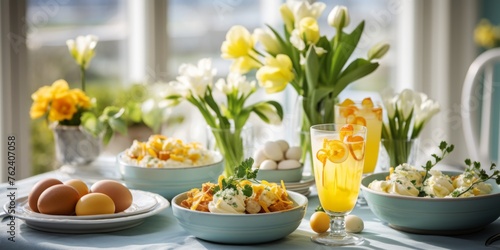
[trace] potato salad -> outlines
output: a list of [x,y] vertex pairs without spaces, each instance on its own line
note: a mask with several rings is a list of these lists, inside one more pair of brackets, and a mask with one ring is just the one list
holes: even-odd
[[[424,180],[426,172],[418,169],[408,164],[401,164],[395,168],[391,168],[389,176],[384,180],[376,180],[369,184],[370,189],[386,193],[407,196],[421,197],[442,198],[469,197],[489,194],[492,190],[492,186],[488,183],[482,182],[474,183],[481,177],[473,172],[465,172],[457,176],[449,176],[444,174],[438,170],[432,169],[426,174],[430,175]],[[469,187],[475,183],[472,188]]]
[[214,153],[204,148],[199,143],[184,143],[182,140],[161,135],[153,135],[145,142],[134,140],[132,145],[125,152],[122,157],[124,161],[132,165],[136,165],[149,168],[175,168],[201,166],[211,164],[218,160]]

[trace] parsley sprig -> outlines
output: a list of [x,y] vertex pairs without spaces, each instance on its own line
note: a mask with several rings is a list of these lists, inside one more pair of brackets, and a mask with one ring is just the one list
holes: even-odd
[[[252,170],[252,166],[254,162],[253,158],[249,158],[242,161],[240,165],[235,168],[234,174],[226,178],[222,179],[221,184],[222,184],[222,188],[218,185],[213,188],[213,193],[216,193],[221,190],[232,189],[237,193],[239,192],[238,188],[242,180],[251,180],[257,182],[256,178],[257,176],[258,169]],[[240,188],[245,196],[249,197],[253,194],[253,190],[251,185],[247,184]]]
[[[441,151],[441,155],[439,156],[436,154],[431,154],[434,159],[434,163],[430,160],[427,161],[425,166],[421,166],[425,170],[425,174],[423,180],[422,178],[422,183],[425,183],[425,179],[429,178],[429,171],[442,160],[450,153],[454,150],[454,146],[453,144],[447,145],[449,144],[445,141],[441,141],[439,148]],[[423,186],[418,188],[419,192],[419,196],[422,197],[426,196]]]
[[451,194],[455,197],[458,197],[466,193],[472,189],[478,184],[482,182],[486,182],[487,180],[492,179],[499,185],[500,185],[500,170],[495,170],[496,166],[495,162],[491,164],[490,169],[494,172],[490,175],[488,175],[485,170],[481,168],[481,163],[476,161],[472,162],[470,159],[466,159],[464,163],[468,166],[466,169],[464,173],[465,174],[464,178],[469,178],[471,179],[475,177],[479,178],[471,184],[467,189],[461,192],[456,194]]

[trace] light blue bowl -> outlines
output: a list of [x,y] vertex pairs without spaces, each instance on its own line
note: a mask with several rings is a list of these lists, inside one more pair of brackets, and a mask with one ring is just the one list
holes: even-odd
[[287,191],[291,199],[296,202],[296,207],[286,211],[258,214],[217,214],[206,212],[194,211],[180,206],[181,202],[186,199],[188,193],[183,193],[176,196],[172,201],[172,210],[179,223],[187,232],[196,237],[205,240],[219,243],[232,244],[254,244],[272,241],[280,239],[288,235],[297,229],[305,215],[308,199],[304,196],[298,193],[291,191]]
[[192,167],[172,168],[147,168],[128,164],[122,160],[123,151],[117,156],[117,164],[123,180],[128,188],[147,191],[159,194],[169,200],[170,200],[176,195],[191,189],[200,187],[202,183],[209,182],[217,182],[219,175],[224,171],[224,162],[223,157],[215,151],[217,162],[208,165]]
[[[487,181],[492,185],[493,189],[491,194],[473,197],[457,198],[433,198],[401,196],[383,193],[369,189],[368,186],[373,180],[384,180],[389,174],[389,172],[373,174],[363,178],[361,187],[364,196],[372,212],[380,219],[386,222],[392,227],[399,230],[413,233],[446,235],[465,234],[478,231],[499,218],[500,214],[500,187],[492,180]],[[443,173],[454,177],[462,172],[457,172],[443,171]]]
[[301,167],[293,169],[268,170],[259,170],[257,174],[257,180],[265,180],[269,182],[273,182],[280,183],[282,179],[285,183],[290,182],[298,182],[302,179],[303,175],[303,164]]

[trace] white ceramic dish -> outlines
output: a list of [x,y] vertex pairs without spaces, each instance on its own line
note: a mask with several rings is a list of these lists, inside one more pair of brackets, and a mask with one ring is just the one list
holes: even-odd
[[153,209],[158,203],[155,194],[138,190],[130,190],[133,198],[133,202],[131,206],[122,212],[110,214],[98,215],[77,216],[73,215],[72,216],[54,215],[45,214],[33,212],[29,206],[28,201],[28,197],[23,197],[16,200],[16,213],[22,215],[28,215],[31,217],[43,218],[52,219],[67,219],[78,220],[101,219],[105,219],[123,217],[147,212]]
[[[373,180],[384,180],[389,172],[373,174],[363,178],[361,187],[365,198],[370,208],[375,215],[383,221],[387,222],[390,226],[396,229],[407,232],[422,234],[451,235],[472,233],[480,230],[500,217],[500,187],[492,180],[487,181],[492,185],[493,189],[491,194],[473,197],[457,198],[436,198],[414,197],[403,196],[388,194],[369,189],[368,186]],[[462,172],[455,172],[445,171],[442,173],[452,176],[458,175]]]
[[289,197],[297,204],[294,208],[289,210],[278,212],[259,214],[215,214],[207,212],[193,211],[180,206],[181,201],[187,198],[187,193],[178,194],[172,201],[172,210],[179,223],[187,232],[196,237],[205,240],[219,243],[232,244],[254,244],[272,241],[285,237],[297,229],[304,217],[309,199],[298,193],[292,191],[288,191]]
[[[27,211],[23,205],[23,201],[26,197],[20,199],[20,203],[16,204],[14,217],[24,220],[29,227],[42,231],[60,233],[97,233],[117,231],[133,227],[142,223],[144,219],[160,212],[171,205],[166,199],[159,195],[151,193],[147,193],[147,196],[155,198],[155,205],[151,207],[138,205],[140,210],[131,211],[130,213],[124,213],[119,216],[113,216],[106,218],[82,219],[81,216],[58,216],[54,215],[40,216],[40,214],[32,212],[31,210]],[[8,211],[8,204],[4,204],[4,211]],[[137,195],[137,190],[130,190]],[[152,201],[148,201],[149,205]]]
[[222,156],[217,152],[213,152],[216,156],[216,162],[212,164],[202,166],[175,168],[147,168],[128,164],[122,160],[123,151],[117,156],[117,163],[122,178],[127,187],[151,192],[159,194],[170,200],[176,195],[192,188],[199,187],[201,183],[210,182],[217,182],[219,175],[224,171],[224,161]]

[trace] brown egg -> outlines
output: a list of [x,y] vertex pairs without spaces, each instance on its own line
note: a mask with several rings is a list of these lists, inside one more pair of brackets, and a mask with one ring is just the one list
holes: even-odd
[[80,196],[81,197],[82,197],[90,192],[86,183],[79,179],[70,179],[72,180],[65,181],[64,184],[67,185],[68,185],[76,189]]
[[113,200],[108,196],[102,193],[90,193],[81,197],[76,205],[75,210],[77,216],[86,215],[112,214],[115,212],[115,206]]
[[38,203],[39,198],[43,191],[44,191],[48,188],[54,185],[61,184],[62,184],[62,182],[56,179],[52,178],[48,178],[40,181],[35,184],[31,190],[31,191],[28,196],[28,203],[30,208],[35,212],[39,212],[37,205]]
[[57,184],[46,189],[39,197],[37,206],[39,211],[44,214],[59,215],[73,215],[75,212],[75,207],[80,197],[78,191],[72,187],[67,185],[61,184]]
[[102,193],[108,195],[113,201],[115,205],[115,213],[123,211],[132,205],[132,195],[129,189],[120,183],[116,181],[108,180],[102,180],[95,183],[91,186],[91,193]]

